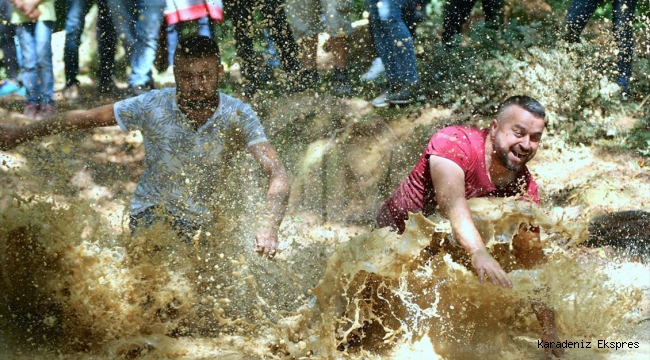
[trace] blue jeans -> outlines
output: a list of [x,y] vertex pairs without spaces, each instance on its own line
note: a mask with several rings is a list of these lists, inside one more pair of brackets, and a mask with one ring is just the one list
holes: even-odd
[[151,69],[155,60],[160,28],[163,17],[163,13],[165,6],[165,1],[159,0],[107,0],[113,22],[118,35],[124,43],[127,55],[130,60],[131,72],[127,80],[129,86],[147,86],[153,82]]
[[198,35],[209,37],[216,40],[216,35],[214,26],[217,22],[214,22],[207,16],[198,19],[193,21],[181,22],[167,26],[166,31],[168,49],[168,61],[170,66],[173,66],[173,59],[176,47],[177,47],[179,37],[179,33],[182,33],[184,28],[188,26],[192,26],[194,22],[198,27]]
[[[620,85],[627,84],[631,75],[632,62],[634,42],[632,23],[636,11],[637,0],[613,0],[613,32],[619,50],[617,64],[619,73],[617,81]],[[602,0],[574,0],[570,6],[566,19],[566,27],[567,29],[566,40],[570,42],[577,42],[589,19],[593,14]]]
[[16,29],[22,54],[22,61],[23,65],[20,79],[25,87],[27,92],[27,104],[44,105],[53,105],[54,101],[52,97],[53,93],[54,80],[52,62],[52,57],[51,38],[55,23],[52,21],[39,21],[32,23],[26,23],[18,24]]
[[380,58],[381,58],[386,70],[386,76],[391,87],[397,88],[412,85],[418,82],[418,77],[413,38],[402,16],[402,10],[405,0],[381,0],[382,8],[377,7],[378,0],[366,0],[366,6],[370,15],[369,19],[375,47]]
[[[67,10],[67,14],[65,26],[66,35],[64,53],[66,86],[78,85],[77,77],[79,70],[79,47],[85,23],[85,17],[94,1],[92,0],[66,0]],[[97,38],[99,57],[98,82],[100,86],[112,83],[113,72],[114,68],[114,60],[116,49],[116,35],[107,6],[106,0],[97,0],[99,10],[97,22]]]

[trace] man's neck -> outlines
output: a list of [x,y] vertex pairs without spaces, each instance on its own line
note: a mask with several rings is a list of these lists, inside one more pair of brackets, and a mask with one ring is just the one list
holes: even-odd
[[220,97],[218,94],[216,97],[205,101],[197,101],[178,99],[178,106],[182,113],[186,115],[194,130],[198,130],[202,126],[210,119],[219,106],[220,101]]
[[485,161],[486,171],[490,181],[498,188],[504,188],[508,184],[513,181],[516,177],[516,173],[509,170],[498,161],[495,157],[490,139],[490,135],[488,134],[485,140]]

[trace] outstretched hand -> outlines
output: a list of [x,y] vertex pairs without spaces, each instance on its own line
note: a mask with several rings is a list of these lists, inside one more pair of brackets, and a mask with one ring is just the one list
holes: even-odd
[[477,273],[480,283],[484,283],[486,278],[490,280],[494,286],[500,285],[505,288],[512,288],[512,284],[508,276],[498,263],[489,253],[486,248],[477,250],[471,254],[471,261]]
[[277,234],[269,230],[262,228],[257,232],[255,239],[255,251],[259,253],[263,256],[272,259],[276,254],[278,245]]

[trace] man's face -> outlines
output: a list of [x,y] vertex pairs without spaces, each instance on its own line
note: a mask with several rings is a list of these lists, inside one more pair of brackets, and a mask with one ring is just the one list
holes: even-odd
[[181,101],[190,104],[199,104],[213,99],[218,96],[218,88],[223,72],[223,68],[216,58],[211,57],[195,59],[179,57],[176,61],[174,68],[174,73],[178,96]]
[[526,110],[517,105],[511,105],[500,114],[498,119],[493,120],[491,131],[493,156],[507,169],[514,172],[520,171],[524,165],[534,157],[541,140],[545,124],[543,119],[535,116]]

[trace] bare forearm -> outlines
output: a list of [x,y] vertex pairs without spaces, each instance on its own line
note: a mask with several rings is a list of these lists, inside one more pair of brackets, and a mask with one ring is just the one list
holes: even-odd
[[454,237],[467,252],[472,254],[479,250],[485,249],[483,242],[474,224],[465,194],[465,175],[460,166],[448,159],[435,156],[431,156],[429,160],[430,170],[433,186],[436,192],[435,196],[441,212],[450,221]]
[[470,255],[477,251],[485,249],[485,245],[480,236],[472,219],[471,214],[464,198],[462,200],[466,204],[453,204],[453,208],[449,209],[447,215],[450,220],[454,237],[459,243]]
[[96,127],[117,125],[112,110],[112,105],[106,106],[90,110],[76,110],[62,113],[46,119],[17,129],[16,133],[14,146],[30,140],[50,135],[65,132],[72,132]]
[[268,229],[272,229],[276,234],[282,221],[286,210],[289,192],[289,188],[288,181],[285,174],[282,174],[277,174],[270,179],[267,200],[268,212],[264,220],[264,224]]
[[260,165],[263,171],[269,178],[269,186],[267,198],[268,212],[262,220],[262,230],[266,232],[271,232],[275,239],[280,225],[284,216],[288,199],[289,189],[289,184],[285,169],[282,165],[274,148],[267,142],[264,142],[251,146],[250,150],[253,156]]

